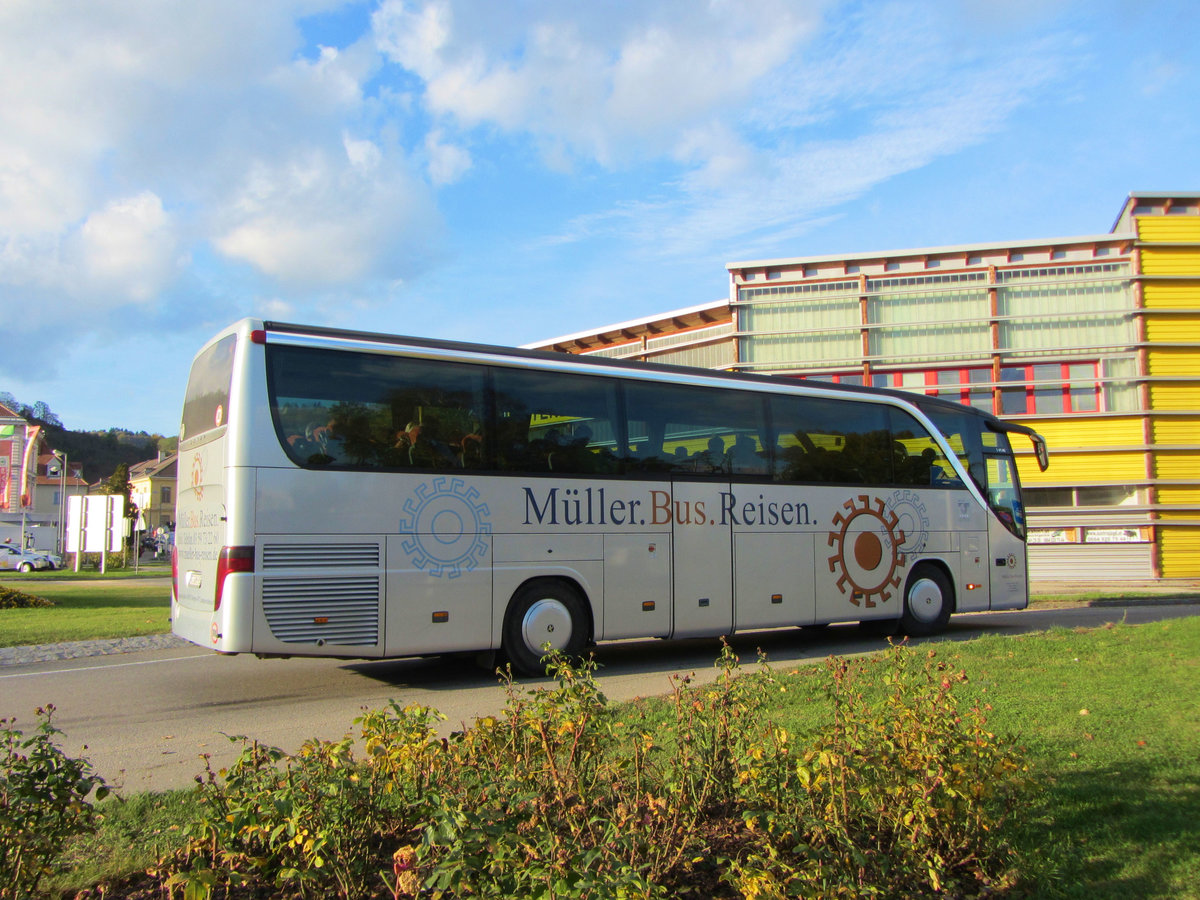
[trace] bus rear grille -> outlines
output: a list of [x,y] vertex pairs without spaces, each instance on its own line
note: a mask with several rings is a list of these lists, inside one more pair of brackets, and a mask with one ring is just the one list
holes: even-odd
[[263,570],[325,567],[364,567],[377,568],[380,564],[380,545],[374,542],[356,543],[325,543],[263,544]]
[[329,644],[350,645],[376,645],[379,641],[380,581],[377,577],[330,577],[326,578],[266,578],[263,582],[263,604],[266,617],[275,638],[285,643],[314,643],[321,641]]

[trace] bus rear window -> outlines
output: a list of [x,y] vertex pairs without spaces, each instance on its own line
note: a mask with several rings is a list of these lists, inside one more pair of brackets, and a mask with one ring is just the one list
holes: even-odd
[[186,391],[180,433],[180,441],[195,437],[225,424],[227,420],[234,352],[236,347],[236,335],[230,334],[201,353],[194,362],[190,373]]

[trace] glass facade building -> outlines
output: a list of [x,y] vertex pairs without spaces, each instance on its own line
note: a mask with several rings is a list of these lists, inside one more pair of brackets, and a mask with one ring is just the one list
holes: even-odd
[[1129,195],[1111,231],[1101,234],[1014,243],[996,243],[728,263],[729,299],[530,345],[550,349],[773,374],[778,376],[890,387],[953,399],[1032,426],[1049,440],[1052,464],[1041,473],[1030,455],[1020,466],[1029,506],[1031,569],[1035,577],[1123,579],[1200,578],[1200,193],[1138,193]]

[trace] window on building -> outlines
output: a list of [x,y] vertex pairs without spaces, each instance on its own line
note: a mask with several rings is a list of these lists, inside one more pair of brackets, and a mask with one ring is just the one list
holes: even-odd
[[1050,415],[1094,412],[1099,410],[1099,385],[1096,362],[1082,363],[1058,363],[1006,366],[1001,369],[1001,381],[1014,386],[1001,386],[1001,413],[1010,415],[1037,414]]
[[1028,507],[1041,509],[1056,508],[1097,507],[1105,508],[1136,505],[1141,502],[1142,492],[1139,488],[1126,485],[1102,485],[1084,487],[1024,488],[1023,496]]
[[975,368],[967,370],[969,388],[967,392],[966,404],[989,413],[993,411],[992,372],[990,368]]
[[165,485],[160,487],[160,503],[165,504],[169,504],[171,501],[171,487]]
[[1069,391],[1068,398],[1071,411],[1076,412],[1094,412],[1099,410],[1099,386],[1097,376],[1097,366],[1093,363],[1084,363],[1068,365]]
[[[873,387],[897,389],[943,398],[992,413],[994,388],[1000,391],[1000,415],[1054,415],[1096,412],[1101,409],[1101,378],[1099,364],[1095,361],[1071,363],[1045,363],[1002,366],[999,385],[994,385],[992,367],[976,366],[925,371],[871,372],[870,383]],[[809,380],[859,384],[863,383],[859,375],[823,374],[806,376]],[[1105,408],[1113,409],[1110,402]]]
[[1057,414],[1065,411],[1064,392],[1062,381],[1061,365],[1057,364],[1032,365],[1030,373],[1033,383],[1034,412],[1045,414]]

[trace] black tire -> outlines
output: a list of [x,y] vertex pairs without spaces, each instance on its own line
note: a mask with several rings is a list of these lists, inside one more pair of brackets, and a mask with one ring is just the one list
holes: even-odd
[[582,598],[573,587],[561,581],[546,579],[528,583],[516,592],[509,604],[502,636],[502,648],[516,672],[529,678],[546,674],[541,661],[545,644],[570,656],[579,654],[588,639],[587,618]]
[[901,631],[912,636],[924,636],[939,633],[944,629],[955,607],[954,592],[949,579],[939,567],[923,562],[914,567],[907,580],[904,595],[904,608],[900,623]]

